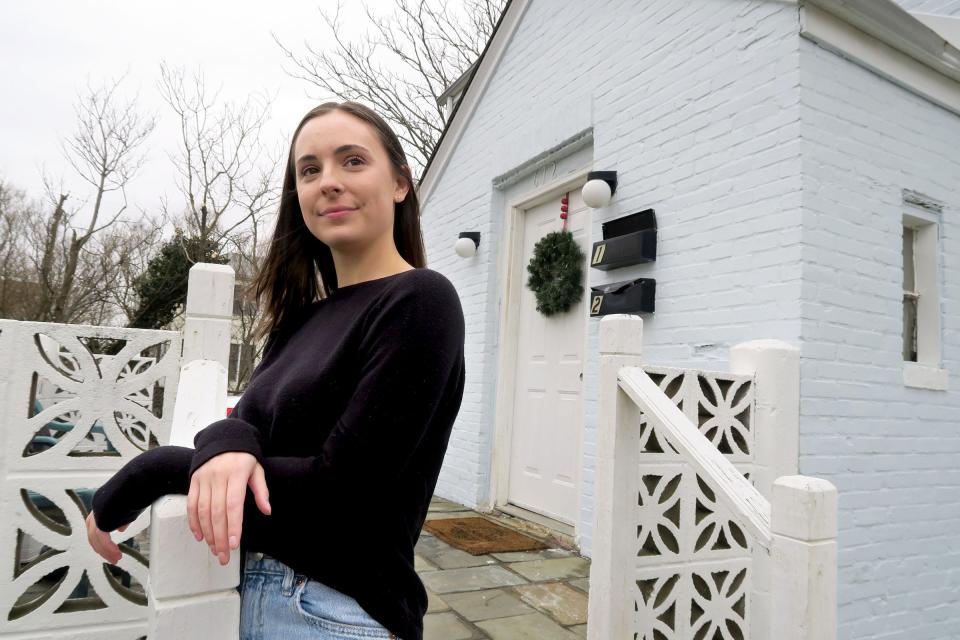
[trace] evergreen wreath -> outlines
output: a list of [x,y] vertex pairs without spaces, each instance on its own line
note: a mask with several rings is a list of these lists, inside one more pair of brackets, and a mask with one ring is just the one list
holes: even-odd
[[582,280],[585,255],[575,240],[573,234],[565,229],[548,233],[536,243],[533,254],[527,268],[529,275],[527,286],[535,293],[538,311],[547,316],[567,311],[582,298],[583,292]]

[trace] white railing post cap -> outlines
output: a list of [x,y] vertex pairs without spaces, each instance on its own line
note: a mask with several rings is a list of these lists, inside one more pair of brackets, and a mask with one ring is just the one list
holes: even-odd
[[832,483],[824,479],[798,475],[778,477],[774,482],[771,506],[771,528],[774,534],[784,535],[795,539],[809,541],[832,539],[837,536],[837,507],[838,503],[837,490]]
[[643,320],[639,315],[625,314],[610,314],[600,318],[600,353],[639,354],[642,348],[643,328]]
[[186,309],[188,315],[198,317],[232,318],[235,276],[234,270],[229,264],[201,263],[196,263],[189,269]]

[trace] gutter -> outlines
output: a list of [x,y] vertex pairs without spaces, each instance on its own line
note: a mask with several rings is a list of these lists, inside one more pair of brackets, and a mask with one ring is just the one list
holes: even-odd
[[890,0],[801,0],[800,5],[811,5],[835,16],[846,23],[868,34],[926,66],[951,79],[960,82],[960,51],[935,31],[927,26],[913,15]]

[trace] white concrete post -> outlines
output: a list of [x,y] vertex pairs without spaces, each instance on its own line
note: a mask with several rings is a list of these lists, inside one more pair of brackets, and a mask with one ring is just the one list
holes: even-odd
[[635,567],[630,559],[635,557],[634,509],[636,505],[631,500],[638,480],[640,411],[635,404],[619,387],[617,379],[620,367],[640,366],[643,329],[642,317],[624,314],[611,314],[600,319],[600,372],[593,528],[593,547],[589,583],[587,639],[592,640],[605,640],[631,637],[633,607],[628,580]]
[[[760,494],[771,501],[774,478],[796,474],[798,470],[799,440],[799,390],[800,364],[799,349],[783,341],[768,339],[760,339],[737,344],[730,349],[729,358],[731,373],[754,376],[754,420],[751,426],[754,436],[753,467],[751,479]],[[751,625],[754,637],[764,637],[774,618],[771,608],[771,558],[765,549],[755,546],[752,555],[752,602]]]
[[800,353],[798,348],[783,341],[767,339],[751,341],[735,345],[730,350],[729,359],[731,373],[753,375],[755,406],[753,430],[754,434],[754,467],[752,479],[757,490],[769,500],[774,479],[798,473],[799,441],[799,415]]
[[835,640],[837,632],[837,490],[828,480],[795,475],[778,478],[774,483],[771,511],[772,548],[772,606],[776,614],[773,618],[769,637],[781,640]]
[[[151,521],[149,638],[153,640],[236,640],[239,635],[240,600],[236,588],[239,583],[240,553],[233,552],[229,563],[222,567],[205,542],[196,542],[188,526],[185,496],[166,496],[153,504]],[[192,447],[195,433],[225,415],[228,361],[231,333],[234,281],[234,270],[226,265],[199,263],[190,268],[185,324],[183,334],[183,356],[169,444]]]
[[237,640],[239,633],[240,599],[236,587],[239,582],[239,561],[237,552],[231,553],[230,563],[223,568],[204,542],[197,542],[187,526],[186,507],[186,496],[172,495],[160,499],[153,504],[150,531],[151,540],[150,577],[150,610],[148,624],[150,640]]
[[214,360],[221,363],[227,371],[232,329],[233,305],[235,278],[233,268],[228,265],[208,263],[197,263],[190,268],[183,334],[183,349],[182,362],[186,363],[201,359]]
[[194,360],[189,362],[185,361],[181,368],[169,444],[193,448],[195,434],[215,421],[226,417],[226,404],[227,372],[223,365],[213,360]]

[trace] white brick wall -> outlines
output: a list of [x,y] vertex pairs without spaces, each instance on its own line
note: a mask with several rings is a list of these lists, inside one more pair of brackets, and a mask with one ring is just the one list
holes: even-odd
[[[797,6],[765,1],[666,0],[589,2],[533,0],[423,212],[429,265],[448,275],[460,291],[467,316],[467,390],[437,489],[439,495],[474,507],[488,498],[500,309],[498,273],[504,198],[490,181],[593,123],[593,168],[618,170],[619,186],[611,206],[594,214],[593,237],[600,238],[600,223],[649,207],[656,208],[659,227],[658,261],[610,272],[588,270],[588,285],[636,277],[657,278],[657,314],[645,317],[644,358],[654,364],[725,369],[730,345],[758,338],[778,338],[802,347],[801,473],[830,479],[840,491],[840,638],[952,638],[960,627],[960,475],[959,394],[902,388],[900,361],[900,192],[907,187],[958,206],[960,126],[957,117],[798,37]],[[588,359],[584,372],[585,424],[579,544],[590,556],[596,421],[598,319],[588,319]],[[952,218],[942,229],[944,296],[944,359],[954,390],[958,380],[960,235]],[[451,247],[464,229],[483,232],[478,256],[464,261]]]
[[[801,473],[828,479],[839,489],[839,638],[940,639],[960,637],[960,395],[956,390],[960,376],[960,229],[956,218],[960,208],[960,118],[805,40],[801,41],[802,135],[804,140],[802,353],[801,370]],[[952,392],[905,388],[902,382],[902,330],[901,191],[905,187],[947,203],[941,226],[942,352]]]
[[[447,274],[460,291],[468,320],[467,391],[436,493],[474,507],[487,497],[494,412],[499,308],[497,270],[503,207],[491,180],[589,125],[592,106],[594,168],[619,171],[618,191],[610,207],[594,214],[594,237],[601,238],[600,223],[649,207],[656,208],[660,232],[657,262],[608,272],[590,269],[588,285],[637,277],[657,278],[657,314],[646,319],[646,359],[661,364],[717,367],[732,344],[757,338],[779,338],[795,343],[799,334],[800,189],[797,7],[764,1],[620,2],[532,1],[449,164],[424,208],[423,222],[430,266]],[[588,320],[588,361],[584,370],[585,424],[579,544],[583,553],[590,555],[597,388],[597,318]],[[459,231],[480,230],[482,237],[479,254],[468,261],[457,257],[451,249]]]

